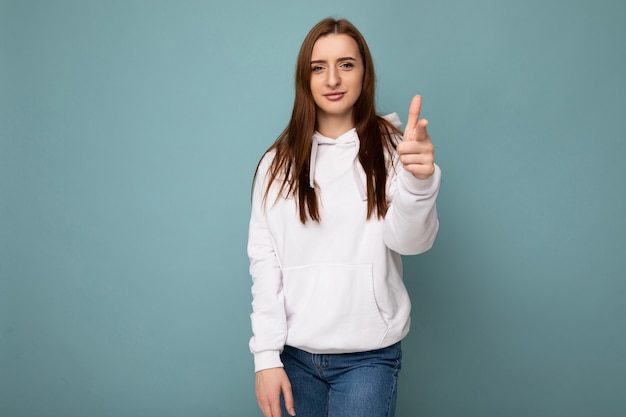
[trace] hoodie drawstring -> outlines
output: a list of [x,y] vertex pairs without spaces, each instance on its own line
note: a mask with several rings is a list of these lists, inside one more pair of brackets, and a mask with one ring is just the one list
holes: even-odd
[[[362,180],[359,167],[360,167],[360,163],[358,157],[360,148],[360,144],[359,139],[355,137],[355,146],[356,150],[354,159],[353,164],[353,173],[356,185],[360,195],[362,201],[367,201],[367,196],[366,192],[365,187]],[[356,132],[355,135],[356,136]]]
[[[353,176],[362,201],[367,201],[367,193],[361,177],[360,166],[358,158],[360,143],[356,134],[354,131],[353,136],[353,142],[355,150],[355,153],[353,161]],[[315,169],[316,165],[318,148],[320,144],[315,134],[312,139],[312,144],[309,169],[309,187],[314,188]]]
[[317,157],[317,154],[319,143],[316,136],[314,134],[312,141],[312,146],[310,158],[309,175],[309,182],[310,188],[314,188],[314,183],[315,169]]

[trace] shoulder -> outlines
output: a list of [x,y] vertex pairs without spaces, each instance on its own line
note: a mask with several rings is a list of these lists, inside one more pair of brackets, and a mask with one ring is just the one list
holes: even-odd
[[276,154],[276,149],[269,149],[263,154],[258,163],[256,168],[255,175],[256,178],[265,178],[272,165],[273,161],[275,160]]
[[379,117],[389,123],[398,130],[401,131],[402,129],[402,122],[399,116],[396,112],[385,115]]
[[381,133],[388,138],[389,142],[394,148],[402,139],[402,122],[398,114],[394,112],[383,116],[379,116],[379,121],[381,128]]

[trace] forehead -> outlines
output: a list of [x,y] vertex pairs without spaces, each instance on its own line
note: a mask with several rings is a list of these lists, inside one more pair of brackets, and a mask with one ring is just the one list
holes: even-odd
[[340,57],[347,57],[360,58],[359,48],[355,40],[351,36],[344,34],[329,34],[318,39],[315,43],[312,52],[311,60],[328,60]]

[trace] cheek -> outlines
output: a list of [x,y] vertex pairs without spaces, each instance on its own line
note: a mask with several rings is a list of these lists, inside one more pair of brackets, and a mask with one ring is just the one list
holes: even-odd
[[309,84],[312,95],[313,101],[316,105],[319,105],[319,98],[320,88],[319,83],[317,83],[312,79]]
[[360,91],[362,90],[364,81],[364,77],[363,74],[361,74],[355,76],[352,81],[353,86]]
[[316,78],[311,78],[309,84],[311,91],[316,92],[314,91],[319,90],[320,86],[319,85],[319,80],[316,80]]
[[354,81],[354,88],[356,92],[357,90],[359,97],[362,92],[363,88],[363,80],[362,78]]

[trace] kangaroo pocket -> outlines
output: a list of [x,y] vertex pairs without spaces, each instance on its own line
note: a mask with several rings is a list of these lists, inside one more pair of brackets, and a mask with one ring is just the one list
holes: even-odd
[[287,344],[314,352],[325,353],[359,351],[379,348],[388,330],[387,325],[381,316],[375,296],[371,264],[318,264],[283,269],[284,289],[288,328]]

